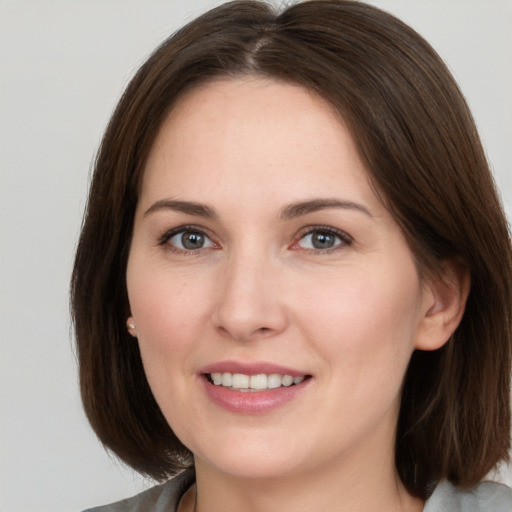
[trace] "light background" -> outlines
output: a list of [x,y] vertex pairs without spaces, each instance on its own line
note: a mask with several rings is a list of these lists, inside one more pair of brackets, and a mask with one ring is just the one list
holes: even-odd
[[[220,1],[204,0],[0,0],[0,321],[0,512],[73,511],[127,497],[148,484],[108,456],[93,436],[81,411],[68,312],[68,281],[86,195],[90,166],[105,124],[124,86],[148,53],[172,31]],[[476,118],[508,212],[512,204],[512,177],[510,158],[512,139],[512,0],[372,0],[375,4],[395,13],[423,34],[446,60],[461,85]],[[512,481],[510,470],[503,471],[502,479]]]

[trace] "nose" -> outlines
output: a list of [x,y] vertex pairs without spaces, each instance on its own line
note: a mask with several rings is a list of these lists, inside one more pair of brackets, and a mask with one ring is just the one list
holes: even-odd
[[240,341],[246,341],[258,337],[273,337],[286,329],[288,322],[288,317],[284,301],[283,287],[279,275],[278,265],[274,264],[264,257],[254,255],[234,257],[227,263],[223,276],[223,281],[219,283],[217,302],[212,315],[213,322],[216,328],[233,339]]

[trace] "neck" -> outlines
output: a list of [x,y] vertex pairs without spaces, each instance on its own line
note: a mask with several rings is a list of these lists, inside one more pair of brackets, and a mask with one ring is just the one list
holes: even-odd
[[339,512],[419,512],[423,510],[423,502],[407,493],[396,473],[391,449],[391,455],[377,452],[371,464],[347,464],[347,460],[333,462],[322,467],[275,478],[261,479],[239,477],[223,473],[202,460],[196,460],[197,487],[192,488],[183,501],[183,512],[266,512],[273,509],[282,512],[302,511],[325,512],[335,510]]

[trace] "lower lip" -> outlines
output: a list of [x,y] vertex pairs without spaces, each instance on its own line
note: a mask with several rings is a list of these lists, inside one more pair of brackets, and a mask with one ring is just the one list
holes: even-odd
[[305,380],[299,384],[290,386],[261,391],[236,391],[225,387],[212,384],[204,375],[202,378],[206,392],[210,399],[219,406],[231,412],[242,414],[263,414],[274,410],[294,400],[308,385],[311,380],[310,378]]

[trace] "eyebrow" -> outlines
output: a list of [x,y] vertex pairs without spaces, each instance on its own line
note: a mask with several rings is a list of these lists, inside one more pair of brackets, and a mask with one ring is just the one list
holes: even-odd
[[[340,208],[358,211],[365,214],[370,217],[373,217],[369,210],[361,204],[350,201],[344,201],[336,199],[311,199],[313,200],[302,201],[291,203],[280,210],[279,217],[284,220],[288,220],[312,213],[318,211],[331,208]],[[172,210],[195,216],[214,219],[218,218],[216,211],[212,208],[201,203],[169,199],[164,199],[156,202],[144,212],[144,217],[157,211],[164,210]]]
[[172,210],[181,212],[186,214],[208,218],[218,218],[215,210],[203,204],[194,202],[168,199],[164,199],[156,202],[149,208],[145,211],[144,216],[145,217],[150,214],[162,210]]
[[350,201],[344,201],[336,199],[315,199],[306,201],[292,203],[281,210],[279,215],[281,219],[287,220],[325,209],[334,208],[339,208],[353,210],[363,213],[372,218],[373,216],[366,207],[358,203]]

